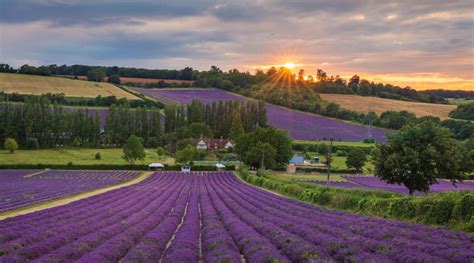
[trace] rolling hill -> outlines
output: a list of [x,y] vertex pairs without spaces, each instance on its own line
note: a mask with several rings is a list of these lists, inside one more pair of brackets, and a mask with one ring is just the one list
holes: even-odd
[[[367,138],[368,134],[368,130],[366,126],[322,116],[290,109],[270,104],[267,104],[267,109],[268,123],[277,128],[287,130],[294,139],[301,140],[326,140],[333,139],[337,141],[361,141]],[[210,103],[221,100],[236,100],[243,101],[249,99],[244,97],[218,89],[155,89],[133,88],[133,90],[137,91],[161,101],[165,103],[188,103],[195,99],[202,101],[204,103]],[[386,142],[385,130],[377,128],[373,128],[371,132],[375,140],[379,142]]]
[[345,108],[358,112],[367,113],[370,104],[371,110],[378,114],[387,111],[401,111],[405,110],[414,114],[418,117],[427,116],[435,116],[441,119],[448,119],[448,114],[457,107],[454,105],[436,104],[428,103],[412,102],[373,97],[368,97],[355,95],[337,94],[320,94],[321,98],[327,101],[338,104]]
[[4,73],[0,73],[0,91],[7,93],[29,94],[38,95],[49,93],[55,94],[58,93],[63,93],[67,96],[74,97],[85,97],[94,98],[100,95],[104,97],[107,96],[116,96],[117,98],[138,99],[138,97],[119,88],[111,84],[68,79],[66,78],[41,76],[18,74]]

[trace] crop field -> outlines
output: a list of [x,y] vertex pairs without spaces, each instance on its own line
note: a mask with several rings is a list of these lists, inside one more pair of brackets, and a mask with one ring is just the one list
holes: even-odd
[[[336,187],[352,189],[382,190],[393,192],[405,195],[409,194],[407,188],[403,185],[392,184],[388,184],[380,180],[379,178],[371,176],[343,176],[341,177],[347,181],[333,182],[329,182],[329,186]],[[465,190],[474,191],[474,182],[470,181],[457,183],[455,187],[450,181],[440,179],[437,183],[430,186],[430,192],[462,191]],[[323,180],[313,180],[309,182],[326,186],[327,182]],[[416,196],[422,194],[421,192],[415,192]]]
[[30,171],[12,170],[10,171],[0,171],[0,212],[2,212],[27,206],[37,203],[86,191],[96,189],[126,181],[131,179],[138,175],[138,172],[122,171],[47,171],[43,172],[39,171]]
[[[267,103],[267,114],[269,124],[277,128],[283,129],[287,130],[294,139],[301,140],[328,140],[332,138],[337,141],[361,141],[368,137],[368,132],[367,127],[343,121],[303,112],[273,105]],[[190,103],[194,98],[206,103],[210,103],[221,100],[236,100],[243,101],[247,99],[243,97],[217,89],[150,89],[134,88],[134,90],[141,92],[148,96],[153,97],[166,103]],[[380,142],[386,140],[384,129],[372,128],[372,134],[374,139]]]
[[[165,79],[158,79],[146,78],[126,77],[120,77],[121,83],[125,84],[126,83],[142,84],[153,83],[157,83],[161,81],[165,82],[166,83],[192,83],[195,81],[189,80],[185,80]],[[87,76],[77,76],[78,80],[87,80]],[[58,75],[61,77],[72,78],[76,77],[76,76],[70,75]],[[107,82],[107,77],[103,80]]]
[[370,105],[370,109],[380,115],[382,112],[389,111],[400,111],[405,110],[414,114],[418,117],[427,116],[436,116],[442,119],[447,119],[449,113],[457,107],[454,105],[450,105],[416,102],[412,102],[397,100],[374,97],[368,97],[355,95],[335,94],[320,94],[321,98],[327,101],[338,104],[345,108],[363,113],[367,113]]
[[0,91],[7,93],[29,94],[38,95],[49,93],[55,94],[59,93],[63,93],[67,96],[78,97],[85,97],[94,98],[100,95],[104,97],[107,96],[116,96],[117,98],[140,99],[134,95],[108,83],[74,80],[66,78],[28,75],[5,73],[0,73]]
[[311,261],[326,262],[470,262],[474,257],[472,236],[459,232],[410,223],[400,222],[330,210],[282,197],[242,183],[231,173],[198,173],[158,172],[140,183],[77,201],[69,204],[0,221],[0,262],[36,261],[41,262],[236,262],[305,262]]

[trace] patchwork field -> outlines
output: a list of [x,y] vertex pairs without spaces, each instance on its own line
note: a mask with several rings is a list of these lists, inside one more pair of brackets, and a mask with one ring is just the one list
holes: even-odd
[[327,209],[275,195],[243,183],[231,173],[195,173],[157,172],[148,179],[137,184],[84,199],[65,205],[0,221],[0,262],[36,261],[41,262],[236,262],[423,262],[467,262],[472,261],[474,248],[472,236],[459,232],[410,223],[358,215]]
[[[277,128],[283,129],[287,130],[294,139],[301,140],[328,140],[332,138],[337,141],[361,141],[368,137],[368,130],[365,126],[312,114],[273,105],[267,103],[267,114],[269,124]],[[245,101],[247,98],[216,89],[153,89],[133,88],[137,91],[166,103],[190,103],[194,98],[206,103],[210,103],[221,100],[234,100]],[[386,140],[385,131],[382,129],[373,128],[371,133],[378,142]]]
[[138,172],[122,171],[26,171],[16,170],[4,171],[0,170],[0,212],[19,208],[65,196],[76,194],[82,192],[100,188],[129,180],[140,174]]
[[56,77],[37,76],[31,75],[4,73],[0,73],[0,91],[7,93],[29,94],[38,95],[49,93],[55,94],[58,93],[63,93],[67,96],[76,97],[89,97],[94,98],[100,95],[104,97],[107,96],[116,96],[117,98],[140,99],[136,96],[108,83],[74,80],[66,78]]
[[387,111],[400,111],[405,110],[414,114],[418,117],[427,116],[436,116],[442,119],[447,119],[449,113],[457,107],[454,105],[449,105],[403,101],[374,97],[368,97],[355,95],[335,94],[320,94],[321,98],[327,101],[338,104],[345,108],[355,111],[367,113],[370,104],[370,109],[378,114]]

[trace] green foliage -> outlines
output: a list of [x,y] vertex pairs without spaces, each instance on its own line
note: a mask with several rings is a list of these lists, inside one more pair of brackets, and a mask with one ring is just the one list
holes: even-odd
[[189,126],[190,134],[192,138],[199,138],[202,136],[206,138],[211,138],[213,137],[212,132],[210,127],[204,123],[200,122],[194,122],[196,123],[191,123]]
[[178,150],[182,150],[188,146],[191,146],[195,148],[196,145],[195,144],[193,139],[189,138],[185,139],[183,139],[178,141],[176,145],[176,149]]
[[362,171],[362,167],[364,166],[367,161],[367,157],[365,153],[361,150],[357,148],[355,148],[349,152],[346,161],[346,166],[349,168],[353,168],[357,171]]
[[87,78],[89,81],[100,82],[103,80],[106,75],[105,70],[99,67],[91,69],[87,73]]
[[97,160],[101,160],[102,157],[101,156],[100,152],[97,152],[95,155],[95,159]]
[[119,76],[120,75],[114,74],[112,75],[110,75],[107,80],[108,83],[116,84],[118,84],[116,85],[121,84],[121,80]]
[[128,139],[126,144],[124,145],[123,150],[123,158],[132,165],[136,160],[142,160],[145,158],[146,154],[142,143],[142,139],[134,135],[131,135]]
[[[276,154],[271,158],[267,158],[271,155],[267,155],[264,159],[265,164],[269,164],[269,167],[279,167],[286,166],[292,155],[292,140],[286,131],[269,127],[267,128],[258,128],[253,132],[244,135],[236,139],[235,150],[242,158],[247,165],[258,166],[261,161],[263,150],[268,151],[273,154],[270,147],[274,148]],[[259,157],[255,159],[258,155]],[[259,145],[259,147],[255,146]],[[251,148],[253,148],[251,152]]]
[[243,162],[253,167],[258,167],[263,168],[263,167],[271,169],[275,168],[276,164],[276,157],[277,153],[274,147],[273,147],[268,143],[264,143],[260,141],[254,145],[249,148],[244,157]]
[[164,148],[162,147],[158,147],[156,151],[157,155],[160,157],[165,156],[166,152]]
[[7,138],[4,143],[4,148],[12,154],[18,149],[18,145],[15,139],[11,138]]
[[147,142],[147,147],[154,148],[158,148],[156,147],[160,146],[160,142],[158,138],[154,137],[150,137]]
[[72,142],[72,146],[75,147],[80,147],[82,144],[79,138],[77,136]]
[[39,149],[39,145],[38,140],[37,138],[29,137],[31,138],[27,138],[26,143],[26,148],[29,149],[33,150],[35,149]]
[[406,186],[411,194],[416,190],[424,192],[428,191],[431,184],[435,183],[438,178],[445,178],[455,181],[464,178],[466,173],[472,172],[472,166],[465,164],[466,158],[465,154],[467,150],[454,140],[448,130],[438,127],[429,121],[421,124],[407,126],[397,133],[393,134],[389,137],[389,143],[377,145],[377,150],[374,155],[375,165],[375,174],[380,178],[388,183],[395,184],[402,184]]
[[199,154],[198,150],[193,146],[191,145],[187,145],[184,149],[180,150],[178,150],[175,154],[176,163],[177,162],[183,164],[188,164],[197,159]]
[[449,117],[457,119],[469,120],[474,121],[474,102],[472,103],[468,103],[459,105],[457,108],[449,113]]
[[234,117],[232,121],[232,125],[230,130],[229,133],[229,139],[236,141],[238,138],[245,134],[245,131],[243,127],[240,114],[234,114]]

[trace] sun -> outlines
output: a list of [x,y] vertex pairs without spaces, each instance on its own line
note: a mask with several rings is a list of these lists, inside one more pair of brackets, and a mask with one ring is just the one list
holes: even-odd
[[295,64],[291,62],[286,62],[288,63],[283,64],[283,68],[284,67],[288,69],[292,69],[296,67],[296,66]]

